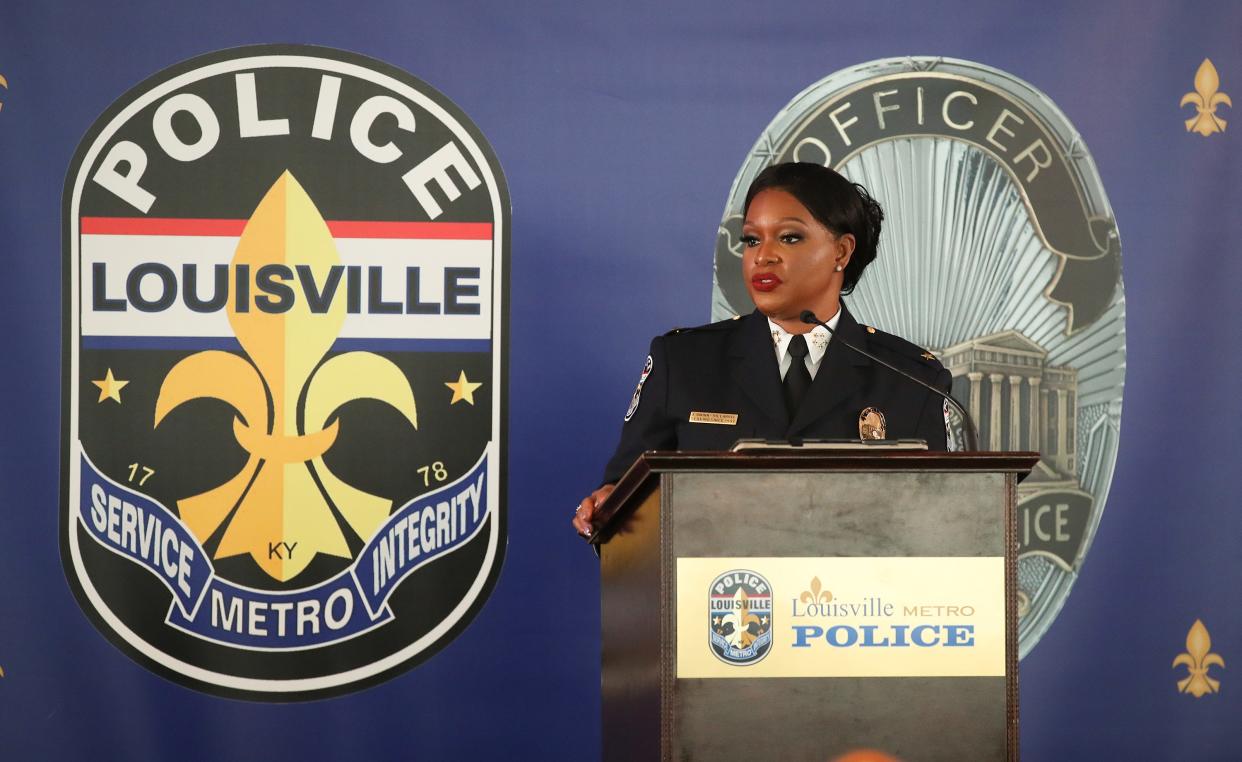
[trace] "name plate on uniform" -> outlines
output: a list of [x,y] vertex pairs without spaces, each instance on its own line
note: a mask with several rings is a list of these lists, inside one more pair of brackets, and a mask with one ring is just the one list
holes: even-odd
[[676,562],[676,673],[678,678],[1005,676],[1004,557],[988,557],[778,558],[678,558]]
[[689,422],[694,423],[727,425],[731,426],[737,424],[738,418],[738,414],[714,412],[708,412],[692,411],[689,416]]

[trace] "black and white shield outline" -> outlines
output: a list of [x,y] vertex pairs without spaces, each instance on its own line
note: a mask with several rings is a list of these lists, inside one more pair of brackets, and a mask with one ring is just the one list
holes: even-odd
[[[508,192],[500,166],[489,144],[465,114],[441,93],[397,67],[357,54],[321,47],[293,45],[261,45],[217,51],[178,64],[150,77],[117,100],[95,122],[80,143],[67,174],[62,207],[63,262],[62,305],[62,391],[60,543],[65,575],[82,609],[101,632],[122,651],[152,671],[175,682],[210,694],[260,701],[301,701],[341,695],[378,684],[421,664],[458,636],[480,611],[498,580],[507,542],[506,476],[507,472],[508,310],[510,217]],[[137,632],[117,612],[114,600],[103,593],[84,565],[82,533],[79,465],[85,454],[79,436],[84,379],[82,365],[81,199],[93,169],[117,131],[141,110],[184,87],[221,75],[281,68],[313,70],[381,88],[435,116],[479,174],[491,208],[490,335],[490,428],[482,457],[488,476],[485,489],[489,516],[476,539],[485,539],[482,562],[469,573],[468,588],[446,615],[412,640],[379,648],[368,659],[366,637],[347,639],[324,648],[353,649],[350,668],[335,672],[314,665],[337,660],[317,658],[317,648],[249,655],[293,659],[284,675],[230,672],[230,650],[218,644],[206,644],[211,656],[176,647],[177,634],[167,639]],[[261,649],[232,648],[235,655]]]

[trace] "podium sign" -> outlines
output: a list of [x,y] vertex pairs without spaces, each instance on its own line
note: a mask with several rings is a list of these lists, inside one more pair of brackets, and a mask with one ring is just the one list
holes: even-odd
[[1004,557],[958,558],[676,558],[676,678],[1004,676],[1005,672]]
[[759,455],[735,453],[645,453],[626,474],[601,512],[602,613],[604,758],[677,760],[759,756],[823,761],[856,749],[875,749],[904,760],[1004,760],[1017,758],[1017,690],[1015,485],[1037,460],[1037,454],[784,451]]

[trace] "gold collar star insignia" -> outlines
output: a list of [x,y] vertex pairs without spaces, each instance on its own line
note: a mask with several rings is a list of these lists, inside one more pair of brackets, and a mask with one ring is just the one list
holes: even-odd
[[101,390],[97,402],[101,403],[110,398],[119,404],[122,402],[120,392],[129,382],[128,380],[121,380],[114,377],[112,369],[108,368],[104,379],[90,381]]
[[452,390],[453,394],[450,405],[455,404],[463,400],[474,406],[474,400],[473,396],[475,391],[482,386],[482,382],[470,382],[463,371],[460,372],[458,380],[454,382],[446,382],[445,386]]

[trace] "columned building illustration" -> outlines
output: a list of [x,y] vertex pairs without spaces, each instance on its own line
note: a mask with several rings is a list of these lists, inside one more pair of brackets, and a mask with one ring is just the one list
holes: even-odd
[[1042,460],[1031,476],[1020,485],[1020,492],[1028,493],[1056,487],[1073,488],[1078,487],[1075,445],[1077,398],[1077,371],[1073,368],[1048,366],[1047,351],[1018,332],[1004,331],[953,345],[938,353],[943,363],[953,374],[953,395],[964,403],[979,428],[980,449],[1000,451],[1032,450],[1042,453]]

